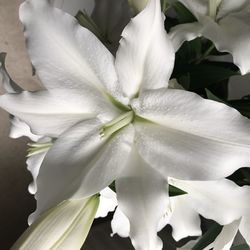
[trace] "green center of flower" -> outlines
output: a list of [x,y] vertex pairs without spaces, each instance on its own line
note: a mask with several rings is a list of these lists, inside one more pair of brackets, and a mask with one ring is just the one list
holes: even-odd
[[29,148],[28,149],[28,153],[27,157],[28,157],[38,154],[43,153],[47,151],[52,147],[53,143],[28,143]]
[[209,0],[209,16],[214,20],[216,20],[217,12],[218,12],[218,8],[222,1],[223,0]]
[[135,115],[133,111],[129,111],[129,112],[124,113],[115,119],[110,122],[105,124],[102,128],[100,133],[102,137],[108,137],[117,131],[126,126],[132,122],[133,122]]

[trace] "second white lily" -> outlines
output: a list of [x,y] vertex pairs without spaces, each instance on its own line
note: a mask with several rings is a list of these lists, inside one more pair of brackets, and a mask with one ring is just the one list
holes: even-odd
[[217,49],[222,52],[229,52],[233,57],[234,63],[239,67],[242,74],[250,73],[250,21],[249,17],[250,11],[250,1],[248,0],[177,0],[186,6],[193,14],[196,18],[197,22],[182,24],[178,25],[171,29],[170,35],[176,49],[177,51],[183,42],[192,40],[198,37],[203,36],[212,41]]

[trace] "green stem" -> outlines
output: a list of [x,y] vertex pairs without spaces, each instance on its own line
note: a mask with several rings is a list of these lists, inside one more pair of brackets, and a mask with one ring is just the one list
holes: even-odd
[[197,61],[195,64],[199,64],[208,56],[209,56],[212,51],[215,47],[213,43],[204,53]]
[[170,6],[168,2],[168,0],[161,0],[161,8],[163,13],[167,13],[166,12],[169,8]]

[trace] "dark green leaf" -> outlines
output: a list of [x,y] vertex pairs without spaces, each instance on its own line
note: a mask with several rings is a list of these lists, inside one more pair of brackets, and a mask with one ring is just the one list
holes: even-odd
[[115,181],[109,185],[109,187],[112,191],[116,192],[116,188]]
[[190,75],[190,89],[193,90],[202,87],[206,87],[212,84],[220,82],[231,77],[235,75],[239,75],[239,73],[238,68],[231,63],[225,62],[210,62],[206,61],[198,65],[190,65],[189,69]]
[[[197,64],[191,64],[183,65],[184,69],[181,70],[185,69],[186,73],[182,72],[182,73],[177,71],[177,68],[174,73],[175,75],[176,73],[175,79],[176,77],[178,81],[180,77],[180,76],[187,75],[189,75],[189,90],[193,91],[200,88],[206,88],[210,85],[217,83],[219,83],[235,75],[239,75],[239,73],[238,69],[234,64],[226,62],[215,62],[205,61],[200,64],[196,65]],[[182,84],[181,80],[180,83]]]
[[231,175],[228,177],[226,178],[234,182],[238,185],[241,186],[250,185],[250,168],[244,167],[246,168],[241,168],[236,171]]
[[235,246],[230,249],[232,250],[250,250],[250,248],[247,244],[243,244],[241,245]]
[[169,195],[170,197],[183,195],[186,194],[188,193],[174,186],[170,185],[169,186]]
[[210,227],[210,228],[201,238],[192,249],[193,250],[202,250],[214,241],[217,237],[221,231],[223,227],[218,224],[214,224],[214,225]]
[[177,15],[178,19],[180,23],[189,23],[196,22],[197,20],[195,16],[181,3],[180,2],[176,2],[172,4],[173,7]]
[[177,19],[172,17],[166,16],[165,21],[165,28],[167,32],[169,32],[171,28],[179,24],[178,20]]
[[229,86],[229,82],[230,78],[228,79],[226,79],[218,83],[213,84],[208,86],[208,89],[215,95],[221,99],[222,99],[225,103],[227,99],[228,101]]
[[[193,61],[195,61],[201,56],[202,52],[202,40],[201,38],[197,38],[193,40],[188,42],[185,42],[178,51],[176,55],[176,60],[177,65],[178,63],[183,64],[183,63],[188,64]],[[185,61],[182,61],[183,60]]]
[[168,0],[161,0],[161,8],[163,13],[165,13],[169,7],[169,5]]
[[246,100],[242,99],[244,100],[235,100],[229,101],[229,104],[236,109],[243,115],[249,118],[250,118],[250,100]]
[[205,89],[207,96],[208,99],[219,102],[226,104],[228,103],[224,100],[220,98],[214,94],[208,89]]

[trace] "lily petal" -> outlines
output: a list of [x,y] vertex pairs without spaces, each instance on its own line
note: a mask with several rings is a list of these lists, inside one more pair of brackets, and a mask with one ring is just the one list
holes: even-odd
[[115,63],[123,93],[130,98],[135,96],[143,89],[154,89],[167,86],[173,69],[175,56],[173,46],[164,28],[164,18],[161,12],[160,0],[150,0],[146,8],[135,17],[131,21],[125,28],[122,34],[122,38],[120,41],[120,46],[117,52]]
[[208,0],[177,0],[180,2],[189,10],[190,10],[195,17],[199,20],[200,16],[203,16],[208,14]]
[[249,5],[249,1],[247,0],[236,0],[238,1],[232,0],[222,0],[218,9],[217,18],[218,19],[220,19],[229,14],[243,10],[243,9]]
[[27,164],[27,168],[31,173],[33,178],[33,182],[29,185],[28,189],[31,194],[35,194],[37,191],[37,177],[39,173],[40,169],[40,168],[45,157],[47,153],[48,152],[43,152],[29,157],[26,162]]
[[119,236],[124,238],[129,237],[130,229],[130,224],[128,219],[125,214],[121,211],[119,207],[118,206],[114,214],[113,218],[111,222],[112,232],[112,237],[114,234],[118,234]]
[[202,32],[203,26],[198,22],[193,22],[195,23],[190,23],[177,25],[173,27],[170,31],[169,35],[173,43],[175,51],[179,51],[178,50],[185,41],[190,41],[198,37],[202,36]]
[[106,92],[106,88],[114,97],[119,94],[117,90],[117,78],[114,65],[114,59],[112,55],[98,39],[88,30],[80,26],[75,18],[64,12],[53,7],[48,0],[41,1],[39,0],[26,0],[20,7],[19,16],[25,28],[25,36],[27,40],[27,47],[30,55],[31,61],[35,68],[42,82],[47,89],[60,88],[66,88],[85,89],[85,87],[97,88],[102,92]]
[[213,41],[215,45],[218,50],[224,52],[228,52],[232,54],[234,62],[240,69],[242,74],[247,74],[250,70],[250,22],[249,18],[250,10],[250,4],[247,9],[241,12],[236,13],[229,15],[224,18],[220,20],[218,24],[214,22],[211,18],[207,17],[201,18],[200,22],[204,25],[203,36]]
[[[120,210],[119,206],[118,205],[114,214],[113,218],[111,222],[112,232],[113,232],[112,235],[117,234],[122,237],[129,237],[130,228],[130,224],[128,219],[124,213]],[[168,224],[169,224],[170,217],[169,214],[165,213],[161,219],[159,221],[157,228],[157,232],[159,232]]]
[[107,102],[97,93],[90,92],[86,95],[82,95],[80,90],[56,89],[57,90],[45,91],[41,91],[33,93],[24,91],[19,94],[7,94],[0,96],[0,106],[29,125],[33,133],[46,136],[56,137],[73,125],[82,120],[88,119],[97,116],[105,122],[109,121],[115,117],[119,112],[112,104]]
[[248,216],[243,216],[241,220],[240,227],[239,225],[239,230],[241,234],[246,241],[249,246],[250,246],[250,232],[249,228],[250,222],[250,216],[248,213]]
[[119,207],[129,220],[130,224],[130,233],[129,233],[133,246],[138,250],[158,250],[162,249],[162,243],[157,234],[158,224],[160,220],[167,211],[169,203],[168,191],[167,189],[168,185],[166,180],[165,180],[155,171],[148,165],[143,160],[138,154],[136,149],[133,149],[132,154],[123,172],[116,181],[117,198]]
[[82,246],[87,236],[93,221],[98,205],[100,199],[96,196],[87,199],[73,200],[65,201],[41,215],[37,221],[30,226],[18,240],[10,250],[18,250],[23,249],[27,250],[62,249],[81,249]]
[[175,198],[179,200],[186,198],[186,202],[198,213],[204,217],[216,221],[221,225],[225,225],[229,224],[245,215],[249,214],[250,194],[250,186],[245,186],[241,187],[229,180],[225,179],[217,181],[183,181],[174,179],[176,180],[172,180],[172,184],[188,193],[189,194]]
[[12,117],[11,120],[11,124],[9,136],[14,139],[19,138],[23,136],[25,136],[29,138],[33,141],[35,142],[42,138],[42,136],[39,136],[32,133],[30,128],[26,123],[22,121],[18,118],[16,117]]
[[136,142],[140,155],[153,167],[167,178],[169,176],[180,179],[207,180],[219,179],[228,176],[241,167],[247,167],[250,163],[250,139],[249,135],[250,127],[250,121],[245,117],[241,116],[239,112],[223,104],[214,101],[206,100],[195,94],[187,91],[168,89],[158,89],[160,90],[145,91],[139,99],[135,100],[132,104],[136,114],[155,123],[137,121],[135,125],[136,129]]
[[45,210],[58,203],[66,199],[75,198],[73,199],[83,198],[99,192],[110,184],[120,173],[124,167],[130,154],[131,146],[133,142],[134,131],[132,126],[128,126],[118,132],[115,137],[107,138],[101,137],[100,132],[102,125],[99,120],[89,120],[78,124],[66,131],[54,144],[46,156],[40,170],[37,180],[38,190],[36,195],[37,201],[37,210],[31,217],[30,222],[38,215]]
[[113,212],[115,209],[117,205],[117,202],[116,193],[109,188],[108,187],[106,188],[100,192],[100,203],[97,212],[95,216],[95,218],[105,217],[107,216],[109,212]]
[[179,197],[172,197],[170,198],[171,204],[171,210],[173,211],[171,215],[169,223],[172,227],[173,228],[173,232],[172,233],[175,240],[178,241],[189,236],[198,236],[202,235],[201,227],[201,223],[199,215],[192,207],[190,201],[188,193],[187,195],[183,195]]

